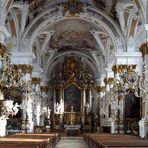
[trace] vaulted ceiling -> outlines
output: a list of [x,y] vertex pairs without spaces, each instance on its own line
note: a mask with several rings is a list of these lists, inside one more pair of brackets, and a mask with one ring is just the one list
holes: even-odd
[[[107,67],[115,62],[115,57],[114,53],[118,51],[122,52],[126,50],[125,40],[126,36],[134,36],[136,27],[139,22],[138,17],[136,20],[134,14],[138,10],[133,0],[126,1],[127,5],[125,8],[133,7],[129,10],[130,9],[125,9],[124,17],[125,21],[124,23],[119,22],[119,15],[117,18],[116,6],[120,4],[118,0],[59,0],[23,0],[24,3],[23,8],[19,0],[15,0],[13,8],[9,11],[7,19],[6,24],[12,35],[13,41],[18,47],[19,52],[25,49],[34,51],[35,57],[33,63],[39,65],[43,69],[44,75],[48,75],[52,72],[54,68],[58,67],[59,63],[62,62],[65,56],[76,56],[80,58],[86,64],[84,65],[89,65],[94,74],[94,77],[100,77],[100,73]],[[128,26],[129,21],[131,25],[127,33],[123,30]],[[128,20],[132,18],[133,16],[133,22]],[[27,11],[23,11],[26,9]]]

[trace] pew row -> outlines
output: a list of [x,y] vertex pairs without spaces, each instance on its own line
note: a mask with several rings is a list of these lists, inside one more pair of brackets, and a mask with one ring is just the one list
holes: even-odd
[[61,135],[56,133],[50,134],[28,134],[22,133],[20,134],[12,135],[0,138],[0,148],[18,148],[16,147],[21,148],[51,148],[55,147],[55,146],[59,141],[61,139]]
[[148,148],[148,141],[144,139],[141,139],[138,137],[127,135],[120,135],[104,134],[85,134],[84,137],[84,141],[92,148],[129,148],[127,147],[134,148]]

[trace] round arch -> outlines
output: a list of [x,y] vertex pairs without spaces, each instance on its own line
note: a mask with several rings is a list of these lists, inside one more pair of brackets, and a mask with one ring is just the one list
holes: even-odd
[[[122,46],[123,44],[123,52],[125,49],[125,42],[121,32],[117,25],[110,17],[105,14],[104,15],[101,11],[90,8],[87,8],[87,11],[79,15],[81,16],[78,18],[86,21],[90,23],[92,23],[100,28],[100,26],[104,27],[104,28],[108,34],[109,34],[111,38],[114,43],[115,49],[116,52],[118,49],[116,41],[118,39],[122,40],[121,41]],[[42,29],[46,27],[44,26],[48,26],[50,25],[54,22],[57,21],[55,22],[66,19],[65,16],[61,15],[63,14],[58,12],[58,11],[62,11],[61,10],[57,8],[53,8],[53,9],[46,10],[33,20],[32,24],[30,24],[24,33],[24,34],[21,40],[20,45],[20,50],[21,48],[21,44],[22,46],[23,42],[28,35],[29,37],[29,34],[33,34],[30,37],[30,41],[28,45],[28,49],[31,50],[32,50],[32,46],[34,42],[34,41]],[[44,19],[38,26],[37,28],[33,29],[35,24],[36,23],[42,18],[46,15],[47,13],[49,16]],[[56,9],[57,14],[62,14],[60,15],[52,15],[54,14],[49,15],[52,11],[55,11]],[[88,15],[89,13],[89,17],[87,17]]]
[[52,71],[55,66],[61,59],[61,57],[63,57],[67,56],[71,54],[75,54],[76,56],[80,56],[84,58],[83,60],[90,66],[95,75],[95,77],[96,79],[100,77],[100,72],[99,70],[100,66],[100,62],[98,66],[95,61],[89,56],[83,53],[81,53],[77,51],[68,51],[63,53],[62,53],[56,56],[51,60],[47,62],[47,65],[49,66],[47,66],[44,74],[46,77],[51,75]]

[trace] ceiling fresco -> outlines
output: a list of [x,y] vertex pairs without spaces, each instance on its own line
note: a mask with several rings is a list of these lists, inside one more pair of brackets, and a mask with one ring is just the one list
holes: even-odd
[[68,47],[79,48],[96,49],[97,47],[97,43],[92,35],[91,36],[90,30],[94,29],[94,28],[98,29],[94,26],[93,25],[81,20],[76,20],[76,19],[74,20],[64,20],[53,25],[53,29],[56,30],[55,34],[51,37],[49,45],[52,48],[56,48]]
[[67,46],[78,48],[86,48],[84,47],[94,49],[95,47],[96,46],[92,44],[93,40],[93,39],[90,35],[90,33],[83,32],[71,31],[67,31],[65,32],[64,32],[58,36],[54,35],[51,39],[50,43],[50,47],[55,48],[60,48],[64,46],[66,47]]

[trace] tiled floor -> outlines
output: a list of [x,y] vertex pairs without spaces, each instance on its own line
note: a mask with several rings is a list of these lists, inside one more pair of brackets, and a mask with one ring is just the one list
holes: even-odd
[[62,137],[60,142],[59,142],[55,148],[89,148],[89,146],[83,141],[83,137]]

